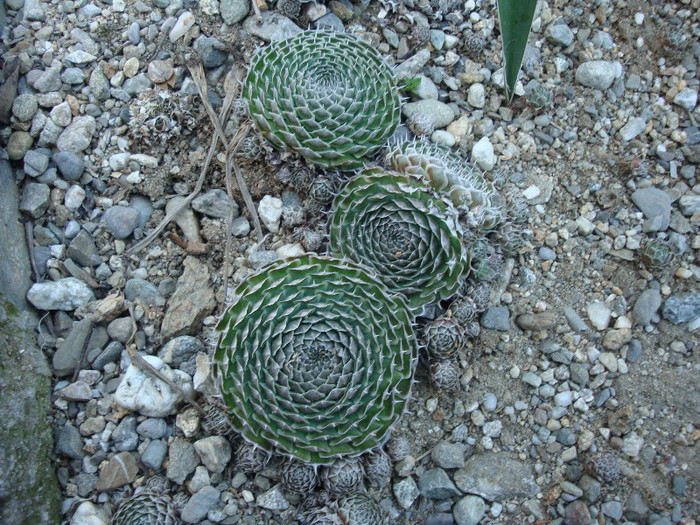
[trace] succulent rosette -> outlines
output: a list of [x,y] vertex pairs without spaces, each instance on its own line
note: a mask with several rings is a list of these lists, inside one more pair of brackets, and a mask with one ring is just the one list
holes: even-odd
[[124,500],[113,515],[110,523],[113,525],[173,525],[179,522],[176,515],[170,496],[151,491],[146,491],[132,496]]
[[366,269],[353,263],[330,258],[307,255],[270,265],[241,284],[236,291],[237,300],[227,309],[217,328],[221,333],[214,356],[214,376],[233,427],[249,442],[263,449],[315,464],[331,464],[336,458],[357,456],[384,443],[392,427],[403,413],[409,396],[417,355],[417,349],[410,310],[401,296],[393,293]]
[[461,243],[456,211],[451,204],[434,193],[418,178],[376,169],[366,170],[350,181],[335,199],[328,225],[331,255],[356,261],[373,269],[389,288],[404,295],[414,313],[421,313],[425,306],[452,296],[458,289],[461,277],[469,270],[469,258]]
[[252,62],[242,90],[242,95],[248,105],[249,114],[265,138],[278,149],[293,151],[310,161],[323,167],[350,170],[364,166],[363,158],[377,152],[394,132],[400,120],[400,101],[397,84],[393,72],[375,48],[352,35],[323,30],[317,31],[308,30],[281,41],[274,42],[257,53]]

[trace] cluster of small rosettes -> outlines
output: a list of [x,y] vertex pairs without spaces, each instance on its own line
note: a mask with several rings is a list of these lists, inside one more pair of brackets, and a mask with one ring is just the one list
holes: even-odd
[[359,458],[341,458],[336,460],[330,465],[326,466],[321,469],[320,476],[323,486],[330,495],[337,498],[345,496],[358,490],[362,485],[365,475],[364,469],[362,462]]
[[643,246],[641,256],[643,264],[650,270],[661,270],[670,265],[673,260],[674,255],[669,245],[662,240],[658,239],[655,239],[650,241]]
[[304,223],[306,218],[306,214],[303,206],[284,206],[282,209],[282,223],[285,227],[292,228],[300,225]]
[[301,3],[297,0],[278,0],[277,5],[277,10],[283,15],[289,18],[295,19],[299,16],[301,8]]
[[174,525],[179,522],[176,513],[171,497],[169,495],[148,490],[134,495],[122,501],[116,511],[113,515],[110,523],[113,525]]
[[219,436],[230,437],[235,433],[226,414],[226,409],[222,402],[212,400],[204,409],[206,414],[204,421],[204,426],[209,434]]
[[245,441],[239,446],[239,447],[236,453],[236,465],[244,474],[255,474],[263,470],[269,460],[269,455],[261,449]]
[[328,177],[316,177],[311,184],[309,191],[309,195],[312,199],[320,204],[330,204],[338,191],[338,185],[336,181]]
[[411,447],[409,442],[405,436],[399,435],[393,435],[388,441],[386,445],[386,451],[392,460],[395,462],[401,461],[411,454]]
[[611,484],[616,482],[620,478],[621,474],[619,463],[613,454],[609,453],[598,453],[591,457],[591,458],[586,465],[586,470],[593,476],[605,483]]
[[295,230],[293,238],[302,244],[306,251],[310,253],[317,253],[319,252],[324,240],[324,236],[323,232],[312,228],[302,227]]
[[464,42],[465,50],[467,55],[473,58],[479,58],[483,52],[486,45],[486,40],[480,35],[475,33],[466,38]]
[[363,455],[365,474],[370,483],[375,483],[381,487],[384,487],[388,482],[391,476],[393,468],[391,460],[388,454],[380,448]]
[[444,390],[459,390],[462,373],[459,364],[455,359],[436,359],[431,361],[430,366],[431,380],[436,388]]
[[429,137],[435,129],[433,121],[430,117],[423,113],[416,113],[407,119],[407,125],[411,131],[415,135],[419,137]]
[[365,492],[357,491],[338,501],[330,502],[322,507],[316,507],[301,513],[299,520],[301,525],[381,525],[385,523],[384,517],[379,507]]
[[432,321],[425,326],[423,330],[423,340],[428,354],[431,359],[448,359],[454,356],[462,345],[464,341],[462,328],[461,324],[451,317],[441,316]]
[[419,44],[423,44],[429,41],[430,35],[430,27],[425,24],[416,24],[412,30],[412,35],[415,42]]
[[281,479],[284,487],[291,492],[302,494],[307,494],[314,490],[319,484],[319,477],[316,468],[310,464],[291,459],[287,459],[283,466]]

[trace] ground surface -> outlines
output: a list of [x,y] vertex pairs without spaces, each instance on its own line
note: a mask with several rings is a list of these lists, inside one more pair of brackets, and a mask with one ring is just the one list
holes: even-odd
[[[524,66],[521,85],[544,89],[545,104],[518,94],[509,108],[497,79],[502,59],[493,2],[438,1],[304,4],[294,22],[304,28],[324,24],[340,26],[372,43],[390,62],[425,78],[415,99],[437,96],[455,117],[432,137],[499,175],[501,193],[512,192],[524,204],[526,221],[516,225],[527,241],[490,286],[492,299],[481,319],[481,333],[461,351],[462,388],[456,392],[434,389],[425,365],[419,365],[411,405],[393,434],[410,440],[410,458],[397,462],[392,478],[384,490],[366,484],[392,523],[689,523],[700,514],[700,466],[696,449],[700,433],[700,362],[698,358],[700,199],[696,167],[700,160],[696,72],[700,54],[699,2],[540,2]],[[174,196],[187,196],[194,189],[211,142],[212,128],[185,61],[189,54],[201,57],[215,112],[225,97],[224,78],[230,69],[241,74],[258,46],[282,30],[279,2],[269,5],[261,28],[240,0],[40,3],[8,0],[8,27],[4,35],[6,72],[13,57],[19,57],[18,93],[1,136],[21,190],[21,210],[32,223],[37,281],[60,283],[69,275],[85,283],[58,302],[55,289],[29,299],[47,313],[40,326],[40,344],[53,363],[55,376],[52,422],[56,431],[56,464],[63,491],[66,523],[105,523],[118,501],[158,473],[167,476],[169,491],[180,493],[185,521],[208,523],[295,523],[297,496],[277,493],[279,474],[275,461],[262,473],[243,475],[235,457],[206,462],[193,446],[209,436],[193,409],[157,398],[162,413],[141,407],[130,412],[114,401],[115,391],[131,362],[126,348],[160,356],[200,392],[212,331],[225,303],[224,276],[231,288],[263,263],[307,246],[323,252],[308,232],[321,232],[327,208],[310,200],[308,181],[321,174],[298,175],[301,164],[291,156],[270,155],[237,157],[255,205],[270,197],[305,208],[302,224],[282,223],[278,232],[258,238],[235,182],[230,190],[241,212],[228,236],[226,197],[215,195],[223,213],[209,203],[196,204],[137,254],[129,251],[159,224]],[[585,465],[600,452],[613,455],[623,475],[616,483],[599,482]],[[641,261],[645,246],[658,237],[676,254],[666,266],[652,270]],[[226,189],[226,157],[219,148],[205,177],[202,193]],[[467,486],[476,459],[494,474],[495,494]],[[456,491],[449,498],[428,497],[433,469],[448,474],[437,488]],[[245,120],[237,104],[224,127],[229,139]],[[107,294],[124,292],[126,304],[107,307]],[[494,153],[472,152],[480,138],[487,137]],[[504,460],[514,461],[515,483],[499,468]],[[584,75],[590,61],[595,61],[597,75]]]

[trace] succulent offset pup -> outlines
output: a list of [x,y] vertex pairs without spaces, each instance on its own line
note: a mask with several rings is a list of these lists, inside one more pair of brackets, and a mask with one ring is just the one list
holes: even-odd
[[456,211],[451,203],[435,194],[417,177],[390,172],[376,168],[363,171],[349,182],[335,199],[328,225],[330,252],[335,256],[356,261],[371,268],[390,289],[404,295],[414,313],[420,314],[425,306],[450,297],[457,291],[461,279],[469,270],[469,256],[461,243]]
[[364,166],[364,158],[379,152],[400,122],[400,99],[396,80],[392,71],[378,52],[371,46],[353,35],[323,30],[302,32],[286,40],[274,42],[257,53],[252,62],[242,90],[242,96],[247,103],[249,115],[262,134],[272,145],[281,150],[291,150],[313,163],[325,168],[352,170]]
[[236,291],[237,299],[227,310],[216,329],[221,333],[214,357],[214,378],[225,403],[232,426],[249,442],[265,450],[319,465],[332,463],[337,458],[357,456],[384,444],[393,426],[403,414],[409,395],[417,358],[417,348],[411,314],[402,296],[393,293],[366,269],[356,264],[335,259],[308,255],[270,265],[241,284]]

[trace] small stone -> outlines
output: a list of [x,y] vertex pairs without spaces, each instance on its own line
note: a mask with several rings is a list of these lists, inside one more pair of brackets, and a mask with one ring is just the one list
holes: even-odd
[[69,211],[74,211],[78,210],[85,200],[86,196],[85,190],[79,185],[72,185],[66,192],[64,199],[64,204]]
[[622,450],[623,452],[632,458],[636,458],[639,454],[644,443],[644,439],[633,431],[625,436],[623,439]]
[[642,212],[647,219],[652,219],[658,216],[661,216],[661,223],[657,231],[665,231],[668,227],[670,222],[671,208],[671,198],[667,193],[659,189],[651,187],[636,190],[632,195],[631,198],[634,203]]
[[622,141],[629,141],[635,138],[639,135],[645,130],[646,126],[646,122],[642,118],[638,117],[634,117],[629,120],[619,131],[619,136]]
[[695,214],[700,212],[700,195],[683,195],[679,201],[679,207],[682,214],[689,217]]
[[481,169],[487,171],[492,169],[495,165],[497,159],[492,145],[488,137],[484,136],[472,147],[472,161]]
[[21,122],[28,122],[35,116],[38,110],[38,106],[37,97],[33,94],[23,94],[16,97],[12,105],[12,113],[15,118],[16,119]]
[[219,10],[224,21],[227,25],[231,26],[239,22],[248,14],[250,7],[248,0],[221,0]]
[[468,90],[467,97],[467,102],[473,107],[480,109],[484,107],[486,102],[485,97],[485,88],[483,84],[479,83],[475,83],[470,86]]
[[658,290],[649,288],[643,291],[638,298],[633,307],[632,314],[635,324],[643,326],[648,325],[661,306],[662,302],[662,298],[660,293]]
[[[182,399],[181,395],[160,379],[132,364],[128,368],[114,394],[114,401],[123,407],[150,417],[164,417],[174,413]],[[144,359],[163,375],[180,386],[187,393],[192,394],[191,380],[188,375],[178,370],[172,370],[160,359],[154,356],[145,355]]]
[[130,317],[116,318],[108,324],[107,331],[110,338],[122,343],[127,343],[131,338],[134,332],[134,328]]
[[88,84],[91,89],[91,92],[97,101],[104,101],[110,97],[110,84],[100,67],[96,67],[90,75],[89,84]]
[[77,50],[70,53],[65,56],[65,60],[66,60],[76,65],[88,64],[96,60],[96,56],[92,54],[82,50]]
[[516,318],[516,323],[522,330],[545,330],[553,328],[556,325],[557,319],[555,314],[551,312],[540,312],[532,314],[525,314],[521,315]]
[[78,429],[70,424],[67,424],[58,428],[56,432],[56,451],[72,459],[82,459],[85,454],[82,449],[83,443]]
[[72,114],[70,106],[67,102],[63,102],[59,104],[52,109],[49,115],[50,119],[57,125],[61,127],[65,127],[71,124],[72,118]]
[[61,66],[52,67],[44,71],[34,83],[33,87],[41,93],[54,92],[60,90],[61,86],[60,71],[61,73]]
[[117,239],[125,239],[130,236],[139,225],[140,217],[138,210],[130,206],[113,206],[105,212],[102,219],[108,231]]
[[570,28],[562,21],[558,20],[547,27],[546,35],[549,40],[557,44],[567,47],[573,43],[574,39],[574,35]]
[[591,518],[590,513],[586,504],[579,500],[577,500],[570,503],[565,510],[565,518],[567,525],[589,525],[591,522]]
[[188,256],[183,262],[185,270],[178,280],[175,293],[170,297],[161,327],[162,337],[170,338],[195,332],[199,330],[205,317],[215,308],[215,302],[214,293],[210,285],[210,275],[207,266],[196,257]]
[[259,507],[274,511],[282,511],[288,509],[290,504],[283,494],[280,483],[269,490],[259,495],[256,502]]
[[463,446],[459,444],[452,443],[445,441],[440,441],[433,449],[431,453],[431,459],[440,467],[444,469],[462,468],[465,463],[465,452]]
[[138,435],[135,430],[136,426],[136,417],[132,415],[124,418],[114,430],[111,435],[115,448],[119,451],[128,451],[135,450],[138,444]]
[[166,442],[159,439],[155,439],[151,441],[143,452],[141,458],[142,463],[148,468],[159,471],[168,452],[168,447]]
[[530,372],[526,372],[522,377],[522,381],[531,386],[535,388],[539,388],[542,383],[541,377],[534,373]]
[[445,499],[460,495],[460,492],[444,470],[440,468],[426,471],[421,475],[418,482],[418,486],[421,494],[426,498],[439,499]]
[[148,306],[155,306],[162,303],[163,301],[156,286],[152,283],[143,279],[134,278],[127,280],[124,290],[125,298],[129,301],[139,301]]
[[233,214],[232,219],[236,219],[239,214],[239,209],[235,201],[231,201],[225,191],[218,189],[211,189],[205,193],[197,196],[192,202],[192,208],[196,211],[210,217],[228,220],[230,211],[233,204]]
[[148,76],[154,84],[161,84],[166,82],[173,76],[174,72],[173,64],[172,60],[154,60],[148,64]]
[[690,321],[700,316],[700,293],[695,293],[683,297],[675,295],[669,297],[665,302],[662,308],[662,314],[665,319],[674,324],[677,324]]
[[212,436],[198,440],[194,444],[195,450],[199,455],[203,463],[211,473],[222,473],[231,458],[232,451],[229,442],[223,436]]
[[448,105],[440,101],[427,99],[429,100],[422,100],[405,104],[402,108],[402,111],[407,118],[415,118],[419,116],[426,119],[430,123],[434,129],[444,128],[453,121],[455,117],[454,112]]
[[15,131],[10,136],[6,148],[9,160],[21,160],[29,149],[31,148],[33,142],[33,138],[28,132],[22,131]]
[[453,509],[453,515],[457,525],[477,525],[481,520],[485,514],[486,510],[486,504],[483,499],[477,496],[468,495],[459,500]]
[[131,155],[129,152],[122,152],[111,155],[108,161],[110,168],[114,171],[121,171],[128,167]]
[[539,196],[540,196],[541,192],[540,188],[535,185],[531,185],[523,191],[522,195],[528,200],[531,200]]
[[138,473],[138,465],[134,456],[128,452],[121,452],[111,458],[107,464],[100,473],[96,488],[100,492],[104,492],[111,491],[130,483],[135,480]]
[[584,86],[600,90],[604,90],[610,87],[617,75],[618,69],[614,63],[601,60],[595,60],[582,63],[576,70],[575,78],[578,83]]
[[109,525],[110,519],[106,516],[105,512],[93,503],[89,501],[83,501],[78,507],[72,517],[69,525]]
[[232,221],[231,226],[231,234],[237,237],[243,237],[247,236],[250,232],[251,227],[247,217],[241,216]]
[[124,63],[123,70],[124,76],[127,78],[133,78],[138,72],[140,66],[139,61],[137,57],[131,57]]
[[96,131],[96,121],[94,117],[87,115],[75,117],[69,126],[63,130],[57,140],[56,145],[59,151],[65,151],[80,152],[88,148],[93,136]]
[[39,183],[30,183],[25,185],[21,192],[19,206],[19,210],[25,213],[35,219],[41,217],[48,209],[50,201],[50,189],[48,185]]
[[281,199],[265,195],[260,202],[258,210],[261,221],[270,232],[275,233],[279,233],[279,227],[282,214],[283,203]]
[[632,334],[630,328],[623,328],[619,329],[611,330],[607,332],[603,340],[603,347],[609,350],[618,350],[630,341]]
[[605,503],[601,506],[601,510],[603,514],[617,521],[621,520],[623,512],[623,508],[621,503],[616,501],[610,501]]
[[649,510],[640,493],[636,491],[631,493],[624,506],[624,515],[628,520],[639,523],[644,522]]
[[194,494],[185,505],[182,510],[180,517],[186,523],[200,523],[207,515],[209,511],[219,500],[219,491],[215,488],[211,486],[206,486]]
[[698,95],[698,91],[690,88],[684,88],[675,96],[673,102],[678,105],[685,109],[689,112],[692,112],[697,103]]
[[175,42],[180,38],[195,24],[196,20],[193,14],[188,11],[184,11],[179,17],[170,32],[169,35],[170,42]]
[[406,509],[410,508],[413,503],[421,494],[415,482],[411,476],[409,476],[393,484],[393,492],[395,497],[401,508]]
[[[175,216],[175,221],[182,230],[185,238],[188,242],[201,243],[202,239],[200,233],[200,229],[199,222],[193,211],[189,205],[185,205]],[[172,213],[181,206],[185,198],[183,197],[177,197],[170,199],[166,205],[166,213]]]
[[183,484],[185,480],[195,469],[199,462],[199,458],[196,453],[193,445],[181,437],[176,437],[170,444],[166,474],[167,478],[178,484]]
[[485,328],[502,331],[508,331],[510,328],[510,313],[507,307],[489,307],[481,318],[481,323]]
[[589,319],[595,328],[599,330],[605,330],[609,324],[612,312],[606,305],[604,302],[596,302],[588,305],[586,309]]
[[40,310],[58,310],[71,311],[95,299],[93,292],[86,283],[78,279],[72,277],[68,277],[54,281],[50,281],[39,283],[35,283],[29,290],[27,294],[27,298],[34,307]]
[[489,501],[501,501],[509,499],[534,497],[538,490],[531,467],[527,464],[511,458],[507,452],[487,452],[468,459],[464,468],[457,470],[454,475],[454,481],[458,488],[465,492],[478,495]]
[[62,151],[54,154],[52,158],[63,178],[67,181],[71,182],[79,180],[84,172],[85,166],[82,155],[71,151]]
[[[257,17],[249,17],[243,24],[243,28],[251,35],[261,39],[266,42],[285,40],[303,31],[292,20],[274,11],[266,11],[262,13],[262,23],[258,22]],[[247,0],[226,0],[226,1],[239,4],[244,1],[247,6]],[[224,6],[222,2],[221,12],[224,17]]]

